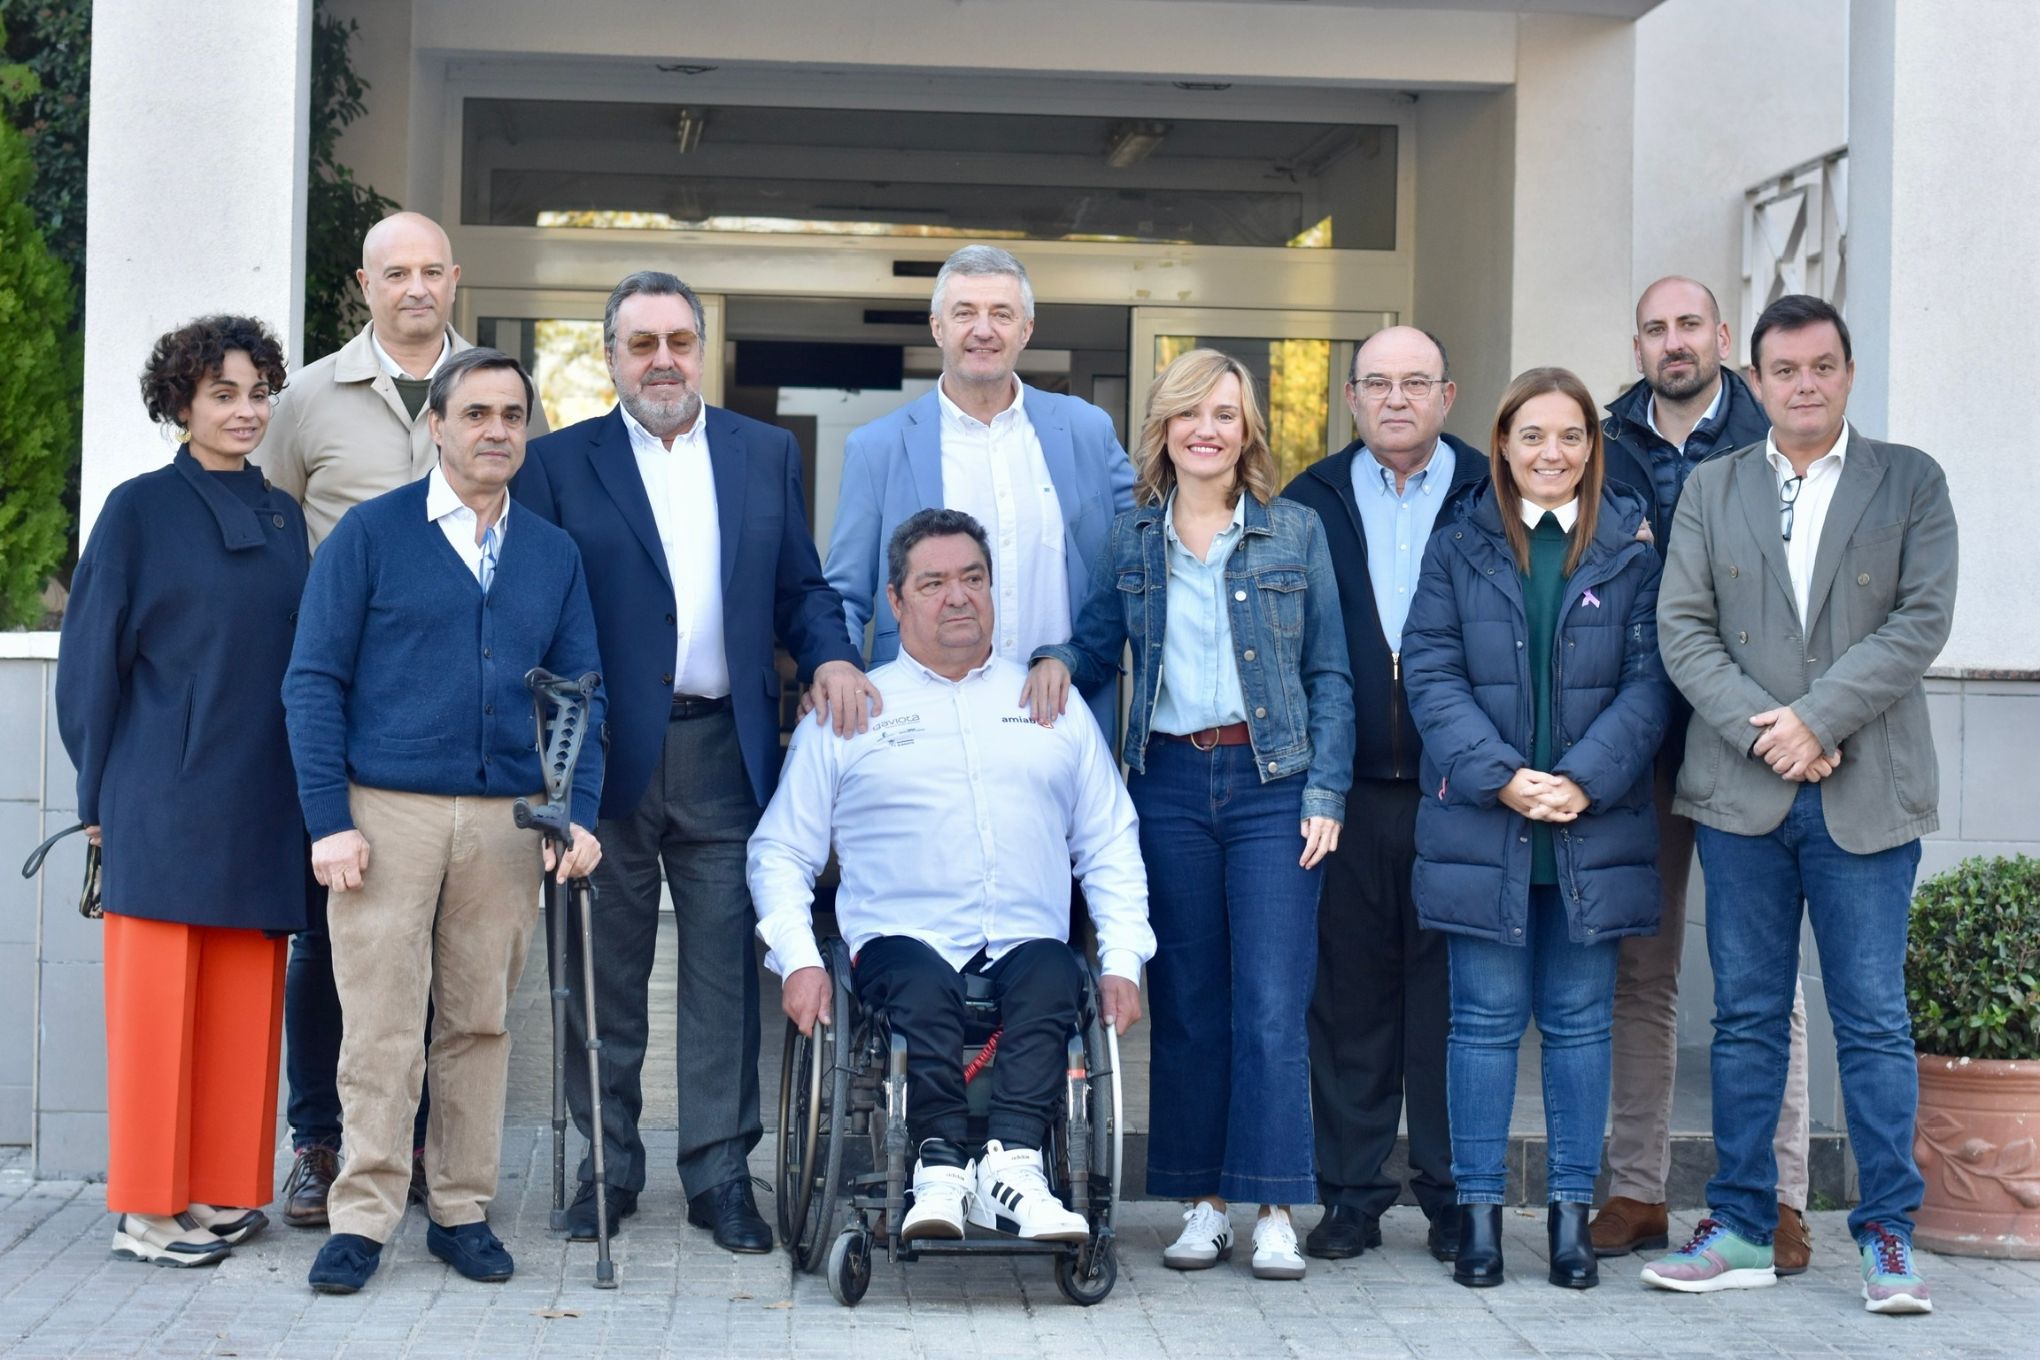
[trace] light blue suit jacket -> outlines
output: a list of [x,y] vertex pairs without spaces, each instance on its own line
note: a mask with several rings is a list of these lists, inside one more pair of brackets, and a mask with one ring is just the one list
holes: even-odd
[[[869,663],[874,667],[893,660],[899,650],[898,625],[884,594],[886,546],[899,525],[918,510],[943,506],[940,397],[934,390],[851,433],[846,442],[842,486],[824,571],[829,582],[843,599],[850,638],[861,641],[867,623],[876,619]],[[1105,412],[1085,401],[1023,385],[1023,407],[1039,441],[1062,514],[1071,617],[1076,619],[1093,584],[1092,567],[1102,558],[1114,516],[1132,506],[1133,470]],[[1116,686],[1108,684],[1087,696],[1108,742],[1117,729]]]

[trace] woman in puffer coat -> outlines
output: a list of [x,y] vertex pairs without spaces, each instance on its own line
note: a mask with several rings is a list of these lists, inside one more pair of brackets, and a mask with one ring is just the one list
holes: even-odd
[[1451,1025],[1446,1079],[1462,1234],[1454,1279],[1471,1286],[1500,1284],[1504,1165],[1521,1035],[1533,1013],[1540,1028],[1547,1131],[1551,1283],[1581,1289],[1599,1282],[1587,1226],[1609,1101],[1612,1016],[1619,936],[1656,931],[1660,902],[1650,770],[1667,722],[1670,690],[1655,645],[1659,559],[1638,536],[1643,500],[1604,481],[1603,435],[1586,387],[1565,369],[1538,368],[1517,377],[1501,401],[1490,442],[1492,482],[1461,495],[1432,536],[1404,635],[1403,662],[1411,710],[1425,743],[1413,894],[1422,926],[1450,933]]

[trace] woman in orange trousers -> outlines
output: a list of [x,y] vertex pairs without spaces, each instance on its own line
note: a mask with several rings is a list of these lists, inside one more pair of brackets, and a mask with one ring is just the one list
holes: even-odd
[[150,417],[177,426],[180,447],[170,465],[120,484],[106,502],[80,559],[64,621],[55,696],[61,735],[78,771],[78,812],[102,852],[109,1135],[107,1206],[116,1213],[115,1255],[174,1267],[213,1264],[268,1221],[259,1208],[272,1198],[285,936],[305,925],[305,845],[279,695],[309,558],[302,513],[245,461],[260,442],[285,375],[281,346],[256,320],[216,315],[163,336],[141,378]]

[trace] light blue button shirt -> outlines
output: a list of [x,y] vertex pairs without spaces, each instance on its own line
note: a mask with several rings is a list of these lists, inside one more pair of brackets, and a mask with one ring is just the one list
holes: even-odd
[[1363,446],[1352,462],[1352,478],[1367,548],[1369,576],[1385,637],[1392,652],[1399,652],[1401,635],[1419,577],[1426,544],[1453,480],[1456,458],[1452,447],[1441,437],[1426,467],[1410,476],[1399,494],[1396,489],[1395,473]]
[[1169,572],[1161,669],[1150,730],[1185,735],[1245,720],[1245,703],[1232,638],[1225,575],[1226,564],[1244,533],[1244,492],[1236,505],[1231,523],[1214,536],[1205,557],[1201,560],[1181,542],[1173,526],[1173,493],[1162,515]]

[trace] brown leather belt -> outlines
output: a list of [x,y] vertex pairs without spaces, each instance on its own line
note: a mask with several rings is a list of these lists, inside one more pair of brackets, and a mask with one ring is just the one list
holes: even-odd
[[1190,744],[1200,750],[1209,751],[1220,746],[1250,745],[1250,735],[1247,722],[1240,722],[1204,729],[1189,734],[1155,733],[1159,739]]

